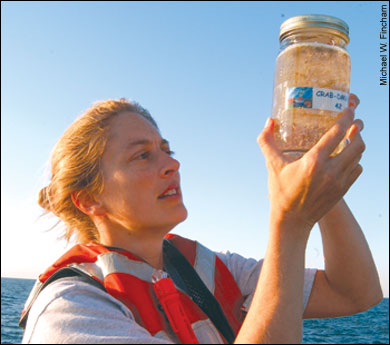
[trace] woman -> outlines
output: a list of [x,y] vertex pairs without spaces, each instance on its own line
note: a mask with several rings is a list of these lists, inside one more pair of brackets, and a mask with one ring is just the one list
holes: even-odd
[[[342,197],[362,172],[359,162],[365,147],[360,134],[364,123],[354,119],[354,110],[358,103],[357,96],[351,95],[350,105],[335,124],[312,149],[299,160],[289,162],[276,147],[273,137],[273,122],[270,118],[257,140],[264,154],[269,173],[270,221],[270,237],[265,258],[259,262],[233,254],[215,253],[198,243],[169,233],[175,226],[186,219],[187,211],[182,201],[178,161],[174,159],[167,140],[162,137],[155,122],[146,110],[134,102],[108,100],[95,105],[73,123],[56,145],[52,155],[52,173],[50,185],[41,190],[39,200],[41,206],[62,219],[67,226],[66,237],[68,241],[73,234],[80,243],[66,253],[40,276],[22,314],[21,324],[26,326],[23,343],[224,343],[301,342],[302,318],[341,316],[363,311],[378,303],[382,298],[377,272],[364,236]],[[319,221],[322,234],[326,267],[325,271],[304,269],[305,247],[312,227]],[[336,156],[331,155],[342,139],[350,143]]]

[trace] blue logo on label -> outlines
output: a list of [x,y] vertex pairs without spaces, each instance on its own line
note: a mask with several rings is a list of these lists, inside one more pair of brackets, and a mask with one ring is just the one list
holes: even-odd
[[313,100],[313,89],[310,87],[298,87],[294,88],[288,88],[287,95],[288,109],[294,108],[312,108]]

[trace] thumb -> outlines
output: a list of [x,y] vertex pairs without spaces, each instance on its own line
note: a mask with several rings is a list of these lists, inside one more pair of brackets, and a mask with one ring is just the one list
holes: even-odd
[[273,164],[277,162],[284,161],[282,153],[278,148],[275,141],[274,134],[274,126],[275,124],[273,119],[269,117],[266,122],[265,126],[262,132],[258,135],[257,139],[257,143],[258,143],[265,157],[267,164],[269,163]]

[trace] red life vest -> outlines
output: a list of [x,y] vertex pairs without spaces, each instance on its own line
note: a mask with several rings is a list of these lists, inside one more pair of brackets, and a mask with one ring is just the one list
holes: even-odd
[[[43,284],[55,273],[63,267],[72,267],[82,271],[101,283],[109,294],[123,303],[130,309],[137,323],[149,331],[153,336],[161,332],[168,336],[173,332],[181,343],[198,343],[194,330],[197,322],[204,321],[211,322],[208,317],[193,301],[186,293],[176,287],[171,279],[167,277],[155,277],[158,271],[136,256],[127,251],[119,249],[111,249],[99,244],[77,245],[72,248],[43,273],[39,277],[38,287]],[[218,302],[233,332],[236,336],[245,317],[242,308],[244,299],[238,286],[232,275],[220,258],[211,251],[199,243],[176,235],[169,234],[165,236],[193,267],[203,282]],[[28,309],[23,310],[21,320],[32,305]],[[221,333],[219,333],[222,340],[226,342]]]

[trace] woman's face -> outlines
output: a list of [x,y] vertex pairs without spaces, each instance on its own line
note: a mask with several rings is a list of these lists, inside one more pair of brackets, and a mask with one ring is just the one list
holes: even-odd
[[162,233],[166,233],[179,223],[185,220],[187,216],[187,211],[183,203],[180,187],[179,162],[171,157],[171,152],[168,142],[162,138],[154,126],[141,116],[135,113],[123,112],[114,117],[110,125],[108,141],[102,159],[102,168],[104,179],[104,191],[98,198],[104,207],[111,226],[140,234],[145,231]]

